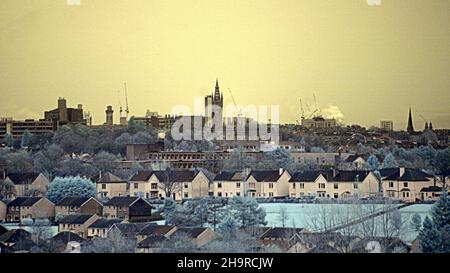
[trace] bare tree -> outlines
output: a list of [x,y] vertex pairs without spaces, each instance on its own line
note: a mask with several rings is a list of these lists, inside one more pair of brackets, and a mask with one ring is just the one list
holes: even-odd
[[174,177],[173,176],[172,169],[168,166],[164,172],[164,178],[160,181],[159,185],[160,189],[165,192],[164,193],[166,198],[174,198],[175,200],[174,196],[175,194],[181,191],[182,187],[181,183],[175,181]]
[[12,182],[4,180],[0,180],[0,198],[2,197],[7,198],[10,196],[15,195],[16,193],[14,188],[14,184]]
[[86,246],[84,248],[82,252],[87,253],[134,253],[137,245],[136,240],[128,238],[121,233],[120,231],[116,230],[110,230],[108,234],[107,238],[101,238],[97,237],[92,239],[90,243]]
[[277,217],[279,221],[282,225],[282,227],[284,227],[286,226],[286,222],[289,220],[289,216],[287,212],[287,208],[284,206],[280,206]]

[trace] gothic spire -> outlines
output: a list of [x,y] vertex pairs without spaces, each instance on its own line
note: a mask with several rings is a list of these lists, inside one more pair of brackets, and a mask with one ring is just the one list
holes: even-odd
[[409,108],[409,116],[408,121],[407,132],[410,133],[414,133],[414,129],[413,125],[412,114],[411,108]]
[[220,99],[220,89],[218,79],[216,79],[216,83],[215,88],[214,98],[219,99]]

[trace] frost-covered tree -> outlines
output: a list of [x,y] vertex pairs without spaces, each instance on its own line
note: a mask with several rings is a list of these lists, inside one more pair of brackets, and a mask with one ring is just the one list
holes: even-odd
[[399,166],[393,154],[392,153],[388,153],[385,157],[382,164],[382,168],[395,168],[399,167]]
[[90,180],[79,177],[66,177],[64,178],[60,177],[56,177],[50,184],[48,188],[47,196],[52,202],[56,203],[66,197],[94,197],[96,194],[96,189],[94,184]]
[[374,155],[370,155],[366,162],[366,166],[369,170],[374,171],[379,169],[380,168],[380,164],[378,158]]
[[232,214],[231,213],[227,213],[224,217],[220,224],[218,226],[218,230],[225,240],[234,240],[236,239],[239,226],[236,220]]
[[229,209],[238,222],[241,227],[256,226],[264,226],[268,223],[265,221],[266,213],[264,209],[259,207],[259,205],[255,199],[248,197],[233,197],[230,201],[229,205]]
[[167,224],[172,224],[173,221],[175,217],[175,214],[179,205],[176,201],[171,198],[165,198],[164,201],[163,205],[160,210],[160,212],[164,218],[167,226]]
[[423,223],[423,227],[419,235],[420,242],[422,251],[428,253],[440,253],[438,252],[446,253],[450,253],[450,201],[447,192],[444,190],[438,202],[433,206],[432,211],[432,218],[431,220],[427,217]]
[[140,121],[136,121],[134,116],[133,116],[129,119],[128,124],[128,131],[129,133],[134,135],[135,134],[138,132],[146,130],[145,129],[145,125],[144,123]]
[[8,133],[6,134],[5,134],[2,142],[8,147],[14,147],[14,139],[12,135]]
[[325,150],[323,148],[319,147],[312,147],[311,149],[311,153],[325,153]]
[[26,130],[22,136],[21,141],[21,147],[24,148],[29,147],[29,146],[31,142],[32,136],[28,130]]
[[420,231],[420,230],[422,226],[422,220],[420,215],[416,213],[412,216],[411,220],[411,224],[414,230],[416,231]]
[[439,200],[432,208],[432,219],[434,224],[440,233],[442,242],[441,251],[445,253],[450,253],[450,201],[447,192],[443,191]]
[[149,133],[144,131],[139,131],[141,132],[137,132],[132,138],[133,144],[153,144],[155,141],[154,137],[150,134]]
[[33,163],[36,170],[40,172],[44,173],[48,175],[51,180],[56,174],[61,165],[61,163],[64,151],[58,144],[52,144],[47,146],[42,150],[35,154]]
[[419,234],[420,248],[423,253],[435,253],[440,252],[441,247],[442,243],[441,239],[441,235],[434,224],[427,215],[424,221],[422,230],[421,230]]
[[102,171],[103,172],[112,172],[115,168],[114,162],[115,162],[119,159],[114,155],[105,151],[102,151],[95,155],[95,156],[93,160],[98,169]]

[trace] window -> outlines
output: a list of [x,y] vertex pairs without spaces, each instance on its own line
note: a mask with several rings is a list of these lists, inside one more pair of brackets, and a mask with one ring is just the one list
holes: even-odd
[[188,184],[184,184],[184,188],[187,189],[188,188]]
[[354,189],[358,189],[359,185],[356,183],[354,183]]
[[274,196],[273,192],[269,192],[269,197],[273,197]]
[[319,183],[318,185],[319,189],[325,189],[326,186],[325,183]]
[[236,187],[239,188],[240,188],[241,184],[240,183],[236,183]]
[[300,183],[300,189],[304,189],[304,183]]
[[409,192],[405,192],[407,191],[403,192],[403,197],[405,198],[409,198]]
[[394,183],[393,182],[389,182],[389,187],[392,188],[394,187]]
[[296,189],[296,183],[293,183],[292,185],[293,187],[291,188]]
[[139,188],[139,184],[138,183],[134,183],[134,189],[138,189]]
[[407,188],[408,187],[408,183],[406,182],[404,182],[404,187]]
[[240,196],[242,194],[240,192],[236,192],[236,196]]
[[273,183],[269,183],[269,189],[273,189]]
[[189,196],[189,194],[188,193],[184,193],[184,198],[188,198]]
[[222,192],[218,192],[218,196],[221,197],[222,197]]
[[151,189],[155,190],[156,188],[157,190],[158,184],[156,183],[152,183],[151,185]]
[[338,189],[338,184],[336,182],[334,185],[334,189]]
[[106,184],[102,184],[102,189],[106,189]]
[[337,199],[338,199],[339,196],[338,193],[334,193],[334,198]]
[[218,188],[222,188],[222,183],[218,183]]

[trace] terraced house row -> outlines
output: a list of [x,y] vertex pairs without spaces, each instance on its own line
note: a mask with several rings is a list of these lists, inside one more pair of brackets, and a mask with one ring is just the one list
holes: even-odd
[[420,170],[408,168],[393,168],[389,169],[382,169],[378,173],[370,171],[345,171],[329,170],[305,171],[290,173],[284,169],[273,170],[222,171],[212,179],[200,170],[190,171],[185,170],[171,171],[141,171],[134,175],[128,182],[109,173],[97,181],[98,197],[131,196],[137,196],[145,198],[162,198],[169,196],[179,201],[187,199],[211,196],[222,197],[247,196],[257,198],[281,198],[285,197],[296,198],[364,198],[376,196],[382,196],[409,202],[420,200],[424,201],[437,199],[442,191],[442,184],[438,177],[426,173]]

